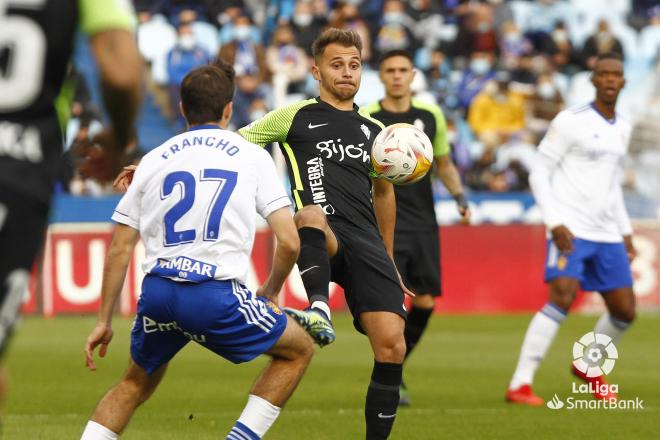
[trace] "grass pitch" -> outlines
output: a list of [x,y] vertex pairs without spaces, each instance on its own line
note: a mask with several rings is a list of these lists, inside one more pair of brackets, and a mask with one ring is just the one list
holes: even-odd
[[[638,397],[644,401],[644,410],[578,410],[518,407],[504,403],[505,392],[530,315],[488,316],[434,316],[426,334],[407,364],[404,374],[414,406],[400,410],[391,439],[598,439],[658,439],[660,423],[660,317],[643,313],[618,346],[620,357],[609,379],[620,386],[620,398],[627,399]],[[93,407],[101,396],[120,376],[127,362],[131,320],[115,319],[115,336],[107,357],[97,363],[99,370],[93,374],[84,368],[83,345],[95,321],[89,317],[59,317],[55,319],[26,318],[18,329],[7,358],[11,383],[4,422],[4,439],[78,439]],[[192,343],[173,360],[163,382],[152,399],[139,409],[122,439],[223,439],[243,408],[249,387],[267,360],[263,358],[237,367]],[[364,439],[363,404],[372,364],[368,340],[354,331],[348,314],[335,314],[334,321],[338,336],[337,343],[318,351],[299,388],[267,436],[271,439]],[[564,401],[571,395],[572,377],[569,373],[573,342],[593,327],[596,317],[570,316],[563,326],[536,378],[535,390],[547,400],[555,394]]]

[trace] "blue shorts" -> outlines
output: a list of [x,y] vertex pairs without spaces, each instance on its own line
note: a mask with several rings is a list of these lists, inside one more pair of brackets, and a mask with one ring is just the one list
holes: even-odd
[[596,242],[580,239],[573,239],[574,251],[569,254],[560,253],[553,241],[548,239],[546,259],[545,280],[546,282],[559,277],[567,277],[577,279],[582,289],[588,291],[607,292],[617,288],[631,287],[633,283],[630,265],[624,243],[606,243]]
[[209,281],[202,283],[179,282],[147,274],[142,285],[142,293],[138,301],[137,313],[131,336],[131,353],[133,360],[150,374],[173,358],[177,352],[192,340],[234,363],[247,362],[269,350],[278,340],[286,328],[287,318],[275,304],[265,298],[256,296],[241,284],[235,281]]

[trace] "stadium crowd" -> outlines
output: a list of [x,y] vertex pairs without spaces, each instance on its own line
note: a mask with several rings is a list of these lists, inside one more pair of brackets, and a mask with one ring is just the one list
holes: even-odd
[[[364,41],[362,86],[355,100],[360,106],[381,98],[384,92],[377,76],[377,62],[381,53],[399,48],[413,53],[417,73],[414,87],[417,98],[440,104],[445,112],[454,160],[468,189],[497,192],[529,190],[527,175],[534,152],[551,119],[564,107],[588,102],[594,94],[588,71],[599,53],[616,52],[623,56],[628,84],[620,99],[620,112],[634,124],[625,188],[643,194],[657,194],[660,187],[660,68],[660,7],[655,0],[611,0],[606,3],[598,0],[273,0],[135,0],[138,46],[149,68],[148,90],[165,118],[177,131],[183,128],[177,107],[180,82],[188,71],[218,56],[233,64],[238,76],[231,128],[237,129],[294,100],[318,95],[317,84],[309,73],[312,40],[327,26],[355,29]],[[78,82],[66,145],[88,145],[100,121],[83,83]],[[64,179],[70,191],[77,194],[102,194],[111,188],[89,180],[72,164]],[[129,160],[140,155],[136,144]],[[156,146],[139,144],[142,150]]]

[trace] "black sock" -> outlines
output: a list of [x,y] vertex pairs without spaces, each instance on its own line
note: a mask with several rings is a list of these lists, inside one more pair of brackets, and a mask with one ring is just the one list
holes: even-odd
[[375,361],[372,373],[371,380],[367,393],[365,406],[366,434],[366,440],[372,440],[387,439],[392,429],[393,424],[396,417],[396,413],[399,400],[399,386],[401,382],[402,374],[402,364],[388,363],[383,363]]
[[326,239],[324,231],[317,228],[309,227],[303,227],[298,230],[301,244],[300,254],[297,263],[310,305],[315,301],[322,301],[328,304],[329,298],[330,268],[329,258],[326,247]]
[[429,320],[433,312],[433,309],[429,309],[412,307],[408,315],[406,323],[404,335],[406,344],[406,360],[420,339],[426,328]]

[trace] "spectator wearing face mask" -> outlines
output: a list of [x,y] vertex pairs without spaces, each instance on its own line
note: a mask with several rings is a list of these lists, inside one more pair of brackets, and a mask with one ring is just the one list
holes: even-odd
[[266,58],[267,64],[273,75],[272,79],[274,96],[273,97],[275,108],[285,104],[286,97],[287,93],[296,92],[302,87],[308,71],[307,60],[307,56],[303,50],[295,44],[295,36],[290,26],[286,25],[281,25],[274,31],[271,43],[266,50]]
[[609,24],[606,20],[602,19],[598,22],[596,32],[587,39],[584,44],[581,57],[584,69],[593,70],[598,54],[611,53],[619,54],[623,60],[624,58],[623,48],[621,43],[614,35],[611,31]]
[[211,59],[209,54],[197,43],[193,34],[191,23],[184,22],[180,24],[177,30],[177,41],[175,47],[168,53],[166,65],[167,66],[168,88],[172,110],[174,115],[178,115],[179,121],[184,122],[179,113],[178,108],[180,86],[183,79],[188,72],[195,68],[209,63]]
[[381,26],[376,35],[374,41],[374,49],[376,53],[376,58],[379,58],[381,54],[394,50],[405,50],[413,54],[420,45],[414,34],[415,21],[406,13],[404,4],[398,0],[387,0],[383,6],[383,10]]
[[547,130],[551,120],[564,108],[564,101],[551,75],[547,74],[543,74],[538,76],[535,93],[527,100],[527,127],[540,139]]
[[360,36],[363,45],[362,50],[362,61],[368,63],[372,58],[372,40],[368,25],[361,17],[355,0],[345,0],[342,2],[338,3],[331,16],[329,26],[340,29],[347,29],[355,31]]
[[499,50],[497,33],[494,23],[494,12],[493,5],[487,2],[463,1],[456,9],[456,13],[458,17],[458,34],[454,40],[453,51],[452,49],[453,56],[463,57],[467,57],[474,51],[495,53]]
[[495,74],[493,68],[494,54],[487,52],[474,52],[471,56],[468,68],[464,71],[457,89],[457,93],[459,104],[462,109],[467,110],[475,96],[480,92],[488,81],[494,78]]
[[262,44],[255,40],[253,36],[256,30],[253,25],[251,19],[243,13],[234,20],[230,37],[230,41],[222,46],[218,56],[225,61],[233,65],[236,72],[237,77],[248,74],[255,77],[260,83],[269,83],[271,78],[271,73],[267,66],[265,50]]
[[327,18],[323,15],[315,14],[312,3],[307,0],[298,0],[295,7],[294,13],[291,20],[291,25],[298,45],[303,48],[308,56],[312,57],[312,44],[327,24]]
[[550,36],[554,47],[554,50],[552,54],[552,60],[557,69],[564,73],[571,75],[577,71],[579,62],[576,52],[570,39],[568,31],[565,24],[562,21],[556,24]]

